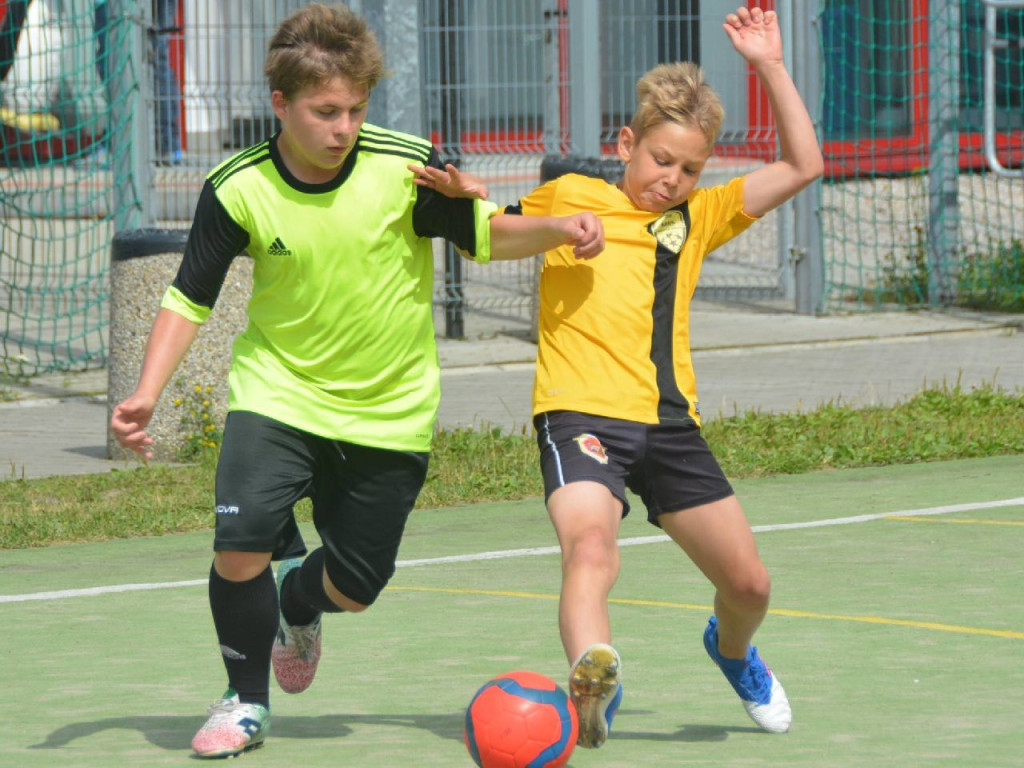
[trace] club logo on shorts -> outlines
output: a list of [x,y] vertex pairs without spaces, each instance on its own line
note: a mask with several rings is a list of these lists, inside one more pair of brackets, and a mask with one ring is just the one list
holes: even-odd
[[687,227],[681,212],[677,210],[668,210],[662,216],[650,225],[650,232],[663,247],[672,253],[679,254],[687,237]]
[[603,446],[597,436],[585,433],[575,438],[574,438],[578,445],[582,453],[602,464],[608,464],[608,457]]

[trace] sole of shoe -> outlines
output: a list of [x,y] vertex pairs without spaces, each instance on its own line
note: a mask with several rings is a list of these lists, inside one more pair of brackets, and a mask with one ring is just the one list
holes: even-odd
[[264,740],[250,744],[239,750],[222,750],[214,752],[208,752],[202,753],[198,752],[194,752],[195,758],[206,759],[223,759],[227,758],[238,757],[246,753],[264,747]]
[[605,742],[608,735],[607,710],[619,690],[619,660],[614,650],[608,645],[597,645],[587,650],[574,666],[570,680],[571,697],[578,713],[579,725],[578,746],[585,748],[598,748]]
[[[303,693],[313,682],[321,654],[319,643],[315,659],[310,670],[305,664],[297,664],[290,651],[281,643],[280,634],[275,639],[271,655],[272,667],[276,681],[283,692],[291,694]],[[276,578],[276,585],[280,603],[283,584],[285,579],[290,572],[301,567],[302,559],[290,559],[282,562],[278,567]],[[278,619],[284,626],[285,620],[282,613]]]
[[315,622],[318,628],[313,647],[313,657],[310,661],[299,659],[294,653],[294,649],[290,646],[286,646],[282,641],[282,634],[284,630],[280,629],[272,648],[271,657],[272,667],[276,681],[283,692],[291,694],[301,693],[310,687],[314,680],[322,653],[322,623],[319,617]]

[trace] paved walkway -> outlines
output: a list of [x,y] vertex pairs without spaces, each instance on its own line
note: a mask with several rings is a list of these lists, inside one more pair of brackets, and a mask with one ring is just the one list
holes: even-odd
[[[970,387],[990,382],[1010,391],[1024,391],[1024,317],[952,312],[905,312],[821,317],[799,316],[787,311],[703,303],[696,305],[691,319],[695,364],[705,419],[755,410],[770,412],[809,410],[831,401],[863,406],[899,402],[928,386],[946,383]],[[135,464],[107,458],[107,371],[40,376],[23,385],[0,384],[0,480],[102,472]],[[491,425],[508,430],[528,430],[535,345],[518,338],[500,336],[466,341],[439,340],[443,393],[438,423],[445,428]]]

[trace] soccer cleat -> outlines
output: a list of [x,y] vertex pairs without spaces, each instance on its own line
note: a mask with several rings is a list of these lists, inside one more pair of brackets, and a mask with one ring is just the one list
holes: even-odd
[[578,714],[579,726],[577,745],[586,748],[598,748],[605,742],[623,695],[623,687],[620,681],[621,662],[618,653],[610,645],[600,643],[589,646],[572,666],[569,684],[571,698]]
[[[288,625],[282,613],[272,652],[272,663],[275,677],[281,689],[287,693],[299,693],[305,691],[313,681],[321,655],[322,645],[321,641],[322,631],[321,616],[308,625],[298,626]],[[287,574],[301,566],[301,559],[289,559],[280,564],[277,574],[277,583],[279,602],[281,597],[281,589]]]
[[704,633],[704,643],[707,653],[718,666],[741,699],[746,712],[755,723],[765,731],[782,734],[789,730],[792,719],[791,707],[782,685],[760,657],[755,646],[750,646],[744,659],[728,659],[721,656],[718,650],[717,618],[712,616]]
[[196,756],[204,758],[217,758],[232,757],[261,746],[269,732],[270,712],[262,705],[250,703],[240,703],[236,693],[229,688],[222,698],[211,705],[209,709],[209,718],[194,736],[191,745]]

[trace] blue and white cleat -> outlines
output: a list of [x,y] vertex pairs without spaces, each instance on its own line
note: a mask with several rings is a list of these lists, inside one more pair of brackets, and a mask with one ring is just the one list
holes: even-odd
[[704,643],[707,653],[718,666],[741,699],[746,712],[755,723],[764,730],[773,733],[784,733],[789,730],[792,719],[791,707],[782,685],[760,657],[755,646],[749,646],[745,659],[730,659],[722,657],[718,650],[717,618],[712,616],[704,633]]

